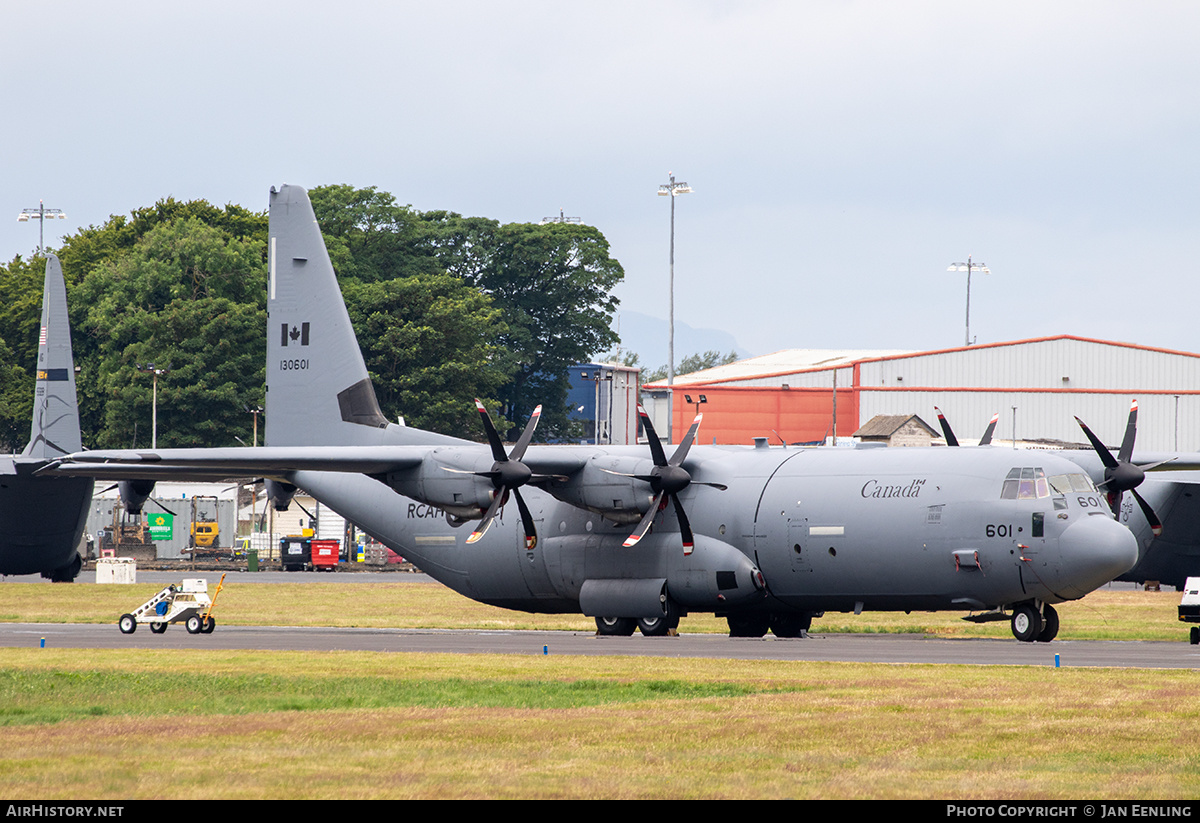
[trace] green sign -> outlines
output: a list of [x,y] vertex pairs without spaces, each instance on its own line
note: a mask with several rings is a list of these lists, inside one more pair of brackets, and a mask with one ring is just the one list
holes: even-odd
[[152,541],[168,541],[172,540],[173,534],[173,522],[174,514],[160,512],[147,515],[147,522],[150,533],[150,537]]

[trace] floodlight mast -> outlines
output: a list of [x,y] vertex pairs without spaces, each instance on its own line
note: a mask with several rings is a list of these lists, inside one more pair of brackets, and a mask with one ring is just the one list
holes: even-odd
[[[668,386],[673,385],[675,373],[674,352],[674,234],[675,210],[675,198],[682,194],[692,193],[692,188],[685,182],[676,182],[673,172],[669,172],[669,184],[659,185],[658,196],[669,196],[671,200],[670,227],[669,312],[668,369],[667,380]],[[673,392],[669,391],[668,443],[673,442]]]
[[948,267],[947,271],[966,271],[968,276],[967,281],[966,304],[966,327],[965,346],[971,346],[973,343],[970,333],[970,283],[972,271],[980,271],[986,274],[990,274],[990,270],[984,263],[974,263],[970,255],[968,261],[953,263]]
[[39,220],[39,244],[38,249],[39,253],[44,252],[44,224],[46,219],[66,219],[66,215],[59,209],[51,209],[44,207],[44,201],[39,201],[39,206],[36,208],[28,208],[19,213],[18,218],[18,222],[27,222],[32,219]]

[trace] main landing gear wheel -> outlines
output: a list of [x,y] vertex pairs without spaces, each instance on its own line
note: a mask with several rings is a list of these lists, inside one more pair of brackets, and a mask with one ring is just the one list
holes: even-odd
[[673,619],[665,617],[661,618],[640,618],[636,621],[638,628],[644,636],[665,636],[669,635],[670,631],[677,628],[679,620],[677,616]]
[[1037,638],[1037,642],[1049,642],[1055,639],[1059,630],[1059,618],[1055,609],[1047,603],[1043,608],[1042,616],[1043,620],[1043,627]]
[[186,619],[185,626],[188,633],[193,634],[197,634],[201,632],[202,626],[202,621],[200,617],[194,615]]
[[812,617],[810,613],[802,614],[772,614],[769,619],[770,630],[776,637],[785,638],[799,638],[810,629]]
[[1032,604],[1023,604],[1015,609],[1011,620],[1013,635],[1022,642],[1033,642],[1041,634],[1043,627],[1042,617]]
[[156,634],[160,634],[164,633],[167,629],[168,624],[165,622],[155,622],[150,624],[150,628],[152,632]]
[[202,621],[201,633],[210,634],[215,630],[215,619],[210,616]]
[[133,634],[136,630],[137,626],[137,622],[132,614],[123,614],[119,619],[118,624],[121,632],[127,634]]
[[595,620],[597,627],[597,634],[608,636],[631,636],[637,627],[637,621],[631,618],[603,617],[597,616]]
[[726,618],[730,630],[728,636],[738,638],[763,638],[770,627],[770,617],[765,614],[743,614],[741,615],[730,615]]

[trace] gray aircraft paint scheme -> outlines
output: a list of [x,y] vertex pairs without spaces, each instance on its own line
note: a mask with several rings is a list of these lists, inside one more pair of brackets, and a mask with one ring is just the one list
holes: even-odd
[[77,550],[93,491],[93,479],[85,477],[35,477],[34,472],[56,459],[82,449],[65,286],[60,261],[52,254],[46,260],[35,392],[30,441],[20,456],[0,456],[0,575],[40,574],[54,580],[73,580],[82,565]]
[[[1079,472],[1076,466],[1050,454],[981,449],[812,449],[686,446],[652,461],[650,447],[535,446],[510,452],[388,423],[379,408],[305,190],[288,185],[270,195],[267,448],[91,452],[75,455],[59,471],[110,478],[253,473],[271,478],[276,502],[285,503],[288,485],[300,487],[455,590],[482,602],[533,612],[582,612],[594,617],[603,633],[663,633],[683,612],[704,611],[728,616],[732,634],[797,636],[824,610],[1013,610],[1014,633],[1024,639],[1053,639],[1058,620],[1050,604],[1079,598],[1132,567],[1138,554],[1132,533],[1114,521],[1097,492],[1026,500],[1001,500],[1002,484],[1012,468],[1040,468],[1046,477]],[[521,517],[507,505],[474,544],[466,521],[480,519],[496,497],[524,495],[537,540],[530,549]],[[659,499],[653,530],[633,546],[631,532]]]
[[[1125,436],[1130,439],[1128,462],[1144,470],[1144,481],[1134,480],[1131,494],[1122,496],[1115,506],[1115,515],[1135,536],[1139,549],[1139,559],[1134,568],[1114,579],[1122,581],[1141,583],[1151,580],[1182,589],[1187,577],[1200,575],[1200,453],[1174,452],[1133,452],[1133,438],[1136,433],[1136,399],[1132,405]],[[1057,455],[1081,467],[1095,484],[1105,491],[1105,466],[1095,448],[1056,450]],[[1159,535],[1135,499],[1134,490],[1143,498],[1161,524]],[[958,446],[957,441],[945,417],[935,407],[948,444]],[[997,419],[994,415],[980,444],[986,446],[990,441]]]

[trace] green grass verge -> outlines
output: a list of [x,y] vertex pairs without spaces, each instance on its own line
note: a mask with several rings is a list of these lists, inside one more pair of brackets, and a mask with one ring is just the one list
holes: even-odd
[[715,660],[462,655],[124,650],[97,651],[0,649],[0,702],[10,707],[0,730],[0,793],[9,798],[65,799],[200,798],[688,798],[1189,799],[1200,793],[1200,757],[1193,744],[1200,725],[1196,672]]

